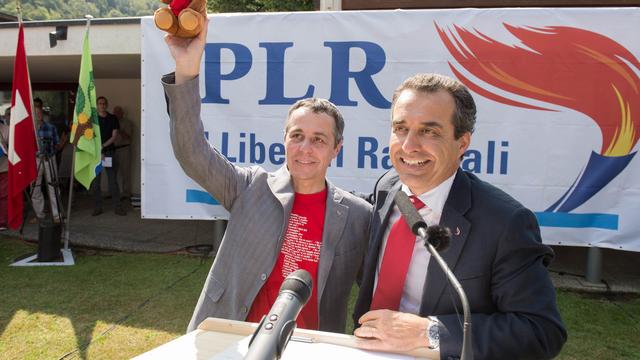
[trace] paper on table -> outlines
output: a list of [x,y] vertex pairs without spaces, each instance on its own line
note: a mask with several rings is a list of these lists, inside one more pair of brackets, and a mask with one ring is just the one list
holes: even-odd
[[[302,359],[309,360],[342,359],[359,360],[384,359],[409,360],[414,358],[408,356],[376,352],[366,351],[347,347],[316,342],[312,343],[301,341],[296,341],[292,339],[288,344],[281,359],[284,360],[295,360]],[[247,352],[250,336],[249,336],[230,346],[220,353],[211,358],[210,360],[239,360],[243,359]]]

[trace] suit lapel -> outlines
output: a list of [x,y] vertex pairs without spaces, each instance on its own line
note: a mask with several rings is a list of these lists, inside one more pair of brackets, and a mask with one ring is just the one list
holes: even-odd
[[[441,218],[440,225],[449,228],[452,234],[449,248],[441,253],[442,257],[453,272],[457,262],[464,247],[467,237],[471,228],[471,224],[467,221],[464,215],[471,206],[471,193],[470,184],[467,176],[459,169],[454,180],[453,184],[445,204]],[[443,272],[435,259],[431,259],[428,266],[427,277],[423,290],[422,302],[420,314],[425,315],[433,314],[442,296],[445,287],[448,282]]]
[[362,314],[369,309],[373,294],[377,267],[381,253],[381,247],[382,241],[391,213],[392,208],[394,205],[394,198],[401,185],[396,174],[395,178],[389,180],[391,185],[388,189],[381,189],[377,190],[375,195],[376,203],[376,209],[372,220],[371,229],[371,235],[363,270],[363,279],[360,294],[367,294],[359,299],[359,304],[363,310]]
[[[270,175],[267,180],[267,183],[274,196],[278,199],[282,206],[281,211],[283,211],[282,218],[286,220],[283,221],[279,239],[277,239],[277,254],[279,254],[283,241],[285,232],[288,224],[286,219],[290,217],[293,205],[295,193],[291,181],[290,175],[285,165],[275,172]],[[275,264],[276,260],[275,258],[272,263]]]
[[327,197],[321,250],[317,276],[317,297],[319,306],[332,265],[336,248],[342,238],[342,234],[344,230],[348,216],[349,207],[341,203],[343,197],[329,181],[327,181]]
[[286,218],[288,218],[292,208],[295,194],[292,184],[290,175],[285,165],[284,166],[268,176],[267,182],[272,192],[282,205],[285,211]]
[[401,187],[401,181],[396,181],[389,190],[379,190],[376,199],[382,203],[381,207],[376,210],[376,221],[379,225],[375,227],[374,243],[379,253],[381,244],[394,204],[394,197]]

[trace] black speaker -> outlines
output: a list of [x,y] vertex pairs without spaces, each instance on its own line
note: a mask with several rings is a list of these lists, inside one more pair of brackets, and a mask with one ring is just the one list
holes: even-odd
[[58,260],[62,257],[61,250],[61,237],[62,227],[60,223],[45,223],[43,222],[39,224],[38,245],[38,249],[37,258],[38,262],[50,262]]
[[61,26],[56,26],[56,30],[49,33],[50,48],[57,46],[57,41],[60,40],[66,40],[67,38],[67,27],[68,26],[65,25]]

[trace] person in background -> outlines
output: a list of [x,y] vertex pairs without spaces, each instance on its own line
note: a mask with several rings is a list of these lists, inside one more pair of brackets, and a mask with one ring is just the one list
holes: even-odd
[[34,108],[38,108],[42,110],[43,112],[43,121],[47,123],[51,123],[50,120],[50,113],[49,115],[50,108],[45,108],[43,101],[39,98],[38,97],[33,100]]
[[118,120],[119,124],[118,136],[115,143],[116,151],[116,156],[118,159],[118,174],[121,180],[122,188],[122,199],[131,197],[131,157],[133,142],[134,125],[132,121],[125,116],[126,114],[124,109],[120,106],[115,106],[113,109],[113,113]]
[[2,123],[8,126],[9,126],[10,122],[10,118],[11,108],[9,107],[8,106],[5,110],[4,115],[1,119],[0,117],[0,123]]
[[59,134],[63,134],[64,138],[61,137],[61,145],[58,146],[56,157],[59,166],[58,169],[58,176],[60,184],[62,196],[63,199],[68,199],[68,193],[70,184],[70,180],[73,176],[71,167],[73,162],[74,148],[70,141],[70,130],[72,123],[72,116],[68,119],[61,118],[57,126]]
[[90,187],[90,190],[94,198],[94,210],[91,216],[97,216],[103,213],[102,203],[101,182],[101,174],[106,172],[108,180],[108,185],[115,214],[121,216],[125,216],[126,212],[123,207],[120,198],[120,193],[117,181],[117,173],[118,163],[115,154],[115,142],[117,138],[119,126],[117,117],[107,111],[108,107],[108,101],[106,97],[101,96],[97,98],[97,106],[101,140],[102,144],[103,169],[93,181]]
[[[61,116],[55,117],[51,120],[51,124],[55,126],[60,141],[56,149],[56,163],[59,168],[62,158],[62,153],[64,149],[69,143],[69,139],[70,129],[65,118]],[[68,173],[64,175],[68,178]]]
[[38,108],[42,109],[43,107],[43,100],[38,97],[37,97],[33,100],[34,108]]
[[42,190],[43,181],[46,188],[47,195],[53,222],[57,223],[60,222],[60,217],[56,195],[55,182],[57,182],[57,169],[55,159],[55,153],[59,140],[55,127],[45,120],[43,107],[39,106],[34,106],[34,116],[36,124],[38,145],[37,164],[37,178],[31,196],[32,203],[37,220],[41,223],[45,218],[45,201]]

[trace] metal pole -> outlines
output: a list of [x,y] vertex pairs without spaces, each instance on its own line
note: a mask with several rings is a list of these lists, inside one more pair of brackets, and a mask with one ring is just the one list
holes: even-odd
[[[74,182],[75,157],[76,153],[76,147],[74,144],[75,138],[79,136],[79,134],[74,133],[70,134],[70,143],[72,147],[72,160],[70,173],[69,192],[68,200],[67,219],[65,224],[64,239],[64,249],[68,250],[69,239],[70,235],[69,228],[71,211],[71,207],[73,198]],[[90,15],[85,15],[85,19],[87,20],[86,29],[88,34],[91,19],[94,17]],[[73,135],[72,139],[71,135]]]
[[75,157],[76,152],[74,144],[69,144],[72,146],[72,158],[70,179],[69,188],[68,205],[65,224],[64,239],[64,250],[68,250],[69,240],[69,230],[70,222],[71,208],[73,196],[74,173]]
[[[23,21],[21,9],[21,4],[20,0],[16,0],[16,8],[18,17],[18,21],[21,25]],[[33,109],[33,106],[32,107]]]
[[586,269],[585,280],[591,283],[601,283],[602,279],[602,252],[600,248],[596,247],[590,247],[588,249]]

